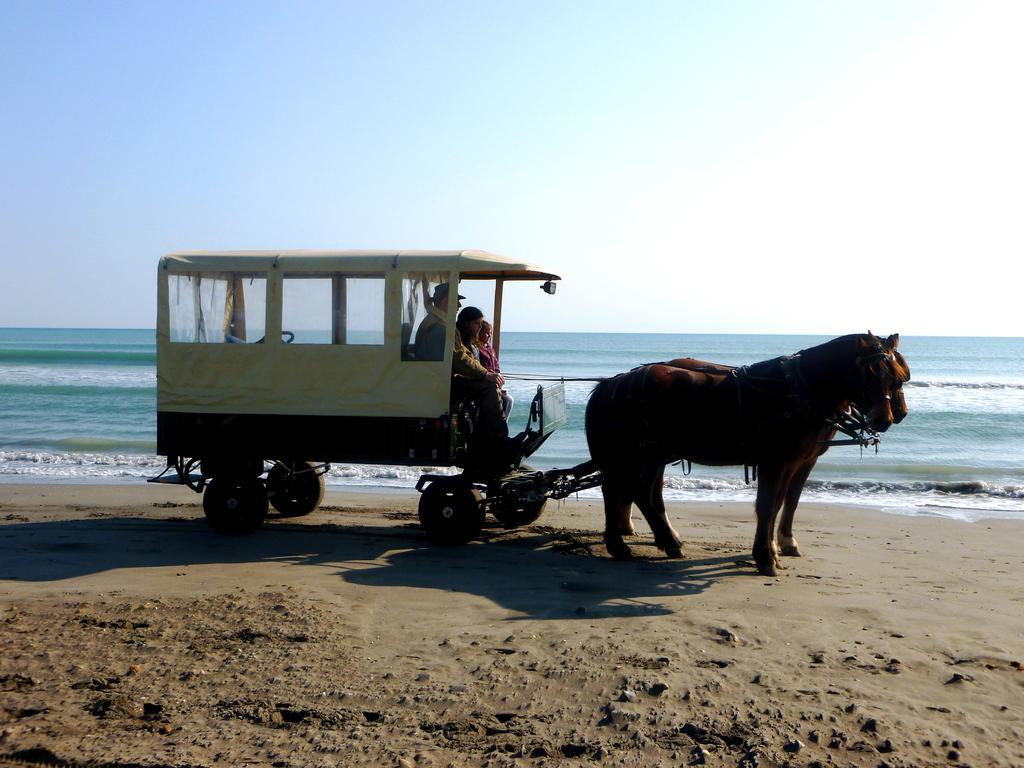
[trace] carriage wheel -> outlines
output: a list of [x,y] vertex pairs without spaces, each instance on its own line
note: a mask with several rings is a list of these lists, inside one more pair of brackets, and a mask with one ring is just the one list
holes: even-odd
[[268,509],[268,500],[265,488],[259,479],[239,480],[222,478],[213,478],[207,484],[203,500],[204,513],[210,525],[221,534],[239,534],[253,532],[264,522]]
[[276,462],[268,473],[266,484],[270,503],[282,517],[298,517],[307,515],[314,511],[322,501],[325,491],[325,473],[318,473],[313,463],[304,461]]
[[484,513],[479,492],[457,479],[450,480],[435,480],[422,493],[419,505],[419,518],[428,538],[435,544],[464,544],[480,535],[484,519]]
[[532,501],[526,501],[511,499],[493,507],[491,511],[495,518],[506,527],[511,528],[525,526],[533,523],[543,514],[547,501],[546,497]]

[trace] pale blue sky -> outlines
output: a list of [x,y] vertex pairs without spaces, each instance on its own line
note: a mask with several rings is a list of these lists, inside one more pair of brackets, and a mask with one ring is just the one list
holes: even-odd
[[1010,2],[321,3],[43,2],[0,3],[0,174],[0,229],[4,234],[0,326],[151,327],[155,320],[155,265],[161,253],[184,249],[347,248],[481,248],[538,262],[566,277],[556,297],[522,286],[507,296],[505,326],[509,330],[773,332],[1024,335],[1024,312],[1019,311],[1024,202],[1022,4]]

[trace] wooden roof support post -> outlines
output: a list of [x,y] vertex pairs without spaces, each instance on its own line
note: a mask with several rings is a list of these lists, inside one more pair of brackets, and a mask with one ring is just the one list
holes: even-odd
[[332,344],[347,344],[347,284],[345,275],[334,275],[332,279]]
[[501,319],[504,279],[497,279],[495,283],[494,300],[492,329],[493,333],[492,345],[495,351],[495,355],[500,357],[500,341]]

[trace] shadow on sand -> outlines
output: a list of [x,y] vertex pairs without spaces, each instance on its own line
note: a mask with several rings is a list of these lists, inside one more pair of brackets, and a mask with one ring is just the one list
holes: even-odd
[[520,615],[511,618],[554,619],[657,615],[674,612],[664,600],[699,594],[721,578],[752,573],[739,555],[688,560],[640,559],[620,564],[598,555],[601,534],[539,527],[508,531],[495,527],[485,530],[485,541],[457,547],[439,547],[428,544],[417,524],[398,522],[392,527],[282,522],[272,522],[248,536],[222,536],[210,530],[203,519],[151,519],[126,517],[0,525],[0,550],[6,554],[0,567],[0,581],[47,582],[66,580],[112,570],[264,563],[291,566],[317,566],[321,569],[292,572],[290,579],[297,584],[337,577],[353,585],[431,589],[481,596]]

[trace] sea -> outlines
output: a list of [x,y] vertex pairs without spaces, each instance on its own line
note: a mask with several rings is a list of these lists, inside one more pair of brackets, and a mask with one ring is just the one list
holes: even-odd
[[[803,501],[869,506],[900,515],[936,515],[972,521],[989,518],[1024,518],[1024,338],[912,337],[901,337],[900,349],[912,368],[912,379],[904,389],[910,415],[883,435],[879,449],[833,446],[819,461],[805,489]],[[156,455],[156,359],[154,330],[0,329],[0,482],[142,483],[164,470],[165,460]],[[732,365],[744,365],[786,354],[827,341],[828,336],[802,335],[538,333],[505,332],[502,337],[501,362],[503,372],[564,379],[568,421],[528,462],[538,469],[575,466],[589,458],[583,427],[585,405],[594,382],[570,380],[606,377],[644,363],[686,356]],[[688,501],[754,501],[755,486],[745,482],[742,467],[711,468],[694,464],[689,474],[674,464],[666,474],[666,499]],[[410,489],[426,467],[334,464],[327,478],[330,488]],[[509,423],[513,434],[524,426],[537,382],[516,379],[506,385],[516,401]],[[580,494],[599,497],[598,488]]]

